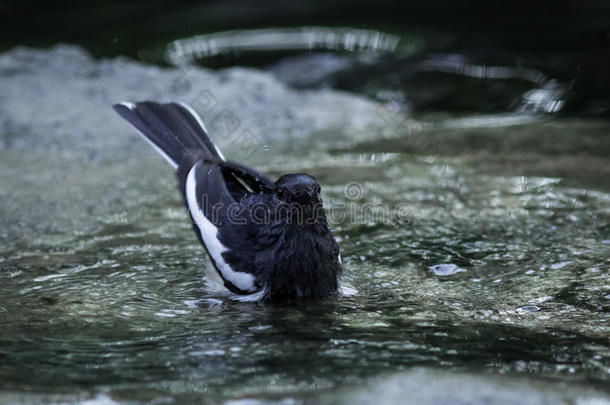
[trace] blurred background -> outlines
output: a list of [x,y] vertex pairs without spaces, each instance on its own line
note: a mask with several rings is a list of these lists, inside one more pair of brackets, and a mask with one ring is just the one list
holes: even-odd
[[[0,6],[0,404],[75,404],[98,405],[187,403],[270,404],[539,404],[610,405],[610,43],[610,2],[601,0],[559,1],[294,1],[54,1],[4,0]],[[343,255],[345,297],[294,304],[242,304],[204,288],[203,278],[208,260],[193,234],[170,167],[110,108],[115,102],[147,100],[188,102],[202,117],[210,133],[226,155],[276,177],[287,172],[308,172],[321,182],[326,211]]]
[[[195,56],[197,63],[207,67],[253,66],[273,71],[282,80],[292,85],[306,87],[326,86],[358,92],[382,99],[387,89],[409,93],[408,103],[417,110],[443,109],[450,111],[512,111],[522,106],[522,95],[529,90],[542,89],[530,101],[535,104],[545,91],[562,100],[561,107],[529,106],[534,109],[565,114],[609,117],[608,89],[610,66],[610,5],[602,0],[559,1],[552,4],[523,0],[502,4],[479,0],[468,2],[418,1],[301,1],[251,2],[237,0],[201,2],[134,1],[118,2],[97,0],[88,2],[70,2],[4,1],[1,7],[3,36],[0,40],[0,48],[5,50],[17,45],[48,46],[58,43],[80,44],[97,58],[125,55],[147,63],[170,65],[166,51],[171,42],[198,34],[210,34],[203,41],[224,40],[226,45],[215,51]],[[378,31],[391,36],[389,47],[370,42],[363,48],[345,49],[345,37],[330,46],[317,46],[307,49],[283,41],[281,28],[312,27],[336,29],[346,27]],[[218,34],[223,31],[262,28],[278,33],[257,46],[255,37]],[[371,40],[356,37],[367,34],[355,32],[355,42]],[[504,67],[499,73],[485,67]]]

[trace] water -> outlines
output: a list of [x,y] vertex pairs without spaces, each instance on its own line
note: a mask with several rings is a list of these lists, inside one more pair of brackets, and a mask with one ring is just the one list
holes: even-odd
[[[355,293],[336,299],[294,304],[245,304],[205,290],[203,273],[208,263],[194,236],[175,186],[171,169],[105,106],[120,99],[165,97],[184,72],[144,66],[132,61],[94,61],[62,47],[49,51],[27,51],[3,56],[2,134],[0,154],[0,403],[214,403],[391,402],[436,403],[539,403],[602,404],[610,403],[610,184],[607,177],[608,123],[600,120],[523,115],[461,115],[426,112],[388,121],[382,106],[356,96],[321,90],[304,92],[288,89],[265,73],[236,70],[212,73],[195,69],[186,72],[195,88],[173,96],[201,102],[202,89],[214,89],[213,99],[237,116],[242,126],[262,142],[250,155],[239,139],[216,137],[230,154],[275,175],[287,171],[307,171],[318,178],[344,261],[343,283]],[[212,121],[221,108],[203,113]],[[333,105],[341,105],[333,115],[326,111]]]

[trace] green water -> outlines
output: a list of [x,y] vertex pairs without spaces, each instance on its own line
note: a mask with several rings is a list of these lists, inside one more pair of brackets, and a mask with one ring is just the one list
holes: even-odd
[[[0,403],[218,403],[233,400],[288,403],[317,402],[371,403],[384,397],[384,402],[447,403],[442,393],[461,395],[461,403],[542,403],[608,403],[610,396],[610,190],[608,167],[608,122],[583,119],[526,118],[512,126],[496,116],[488,127],[442,115],[411,116],[412,122],[435,124],[419,134],[435,141],[424,144],[400,134],[402,120],[356,139],[336,128],[314,131],[308,137],[271,141],[247,162],[269,172],[306,171],[318,177],[343,258],[346,297],[300,304],[241,304],[204,288],[204,269],[209,264],[193,233],[175,187],[172,169],[126,127],[112,135],[129,145],[130,158],[89,157],[77,142],[61,148],[35,146],[49,137],[34,126],[26,134],[4,129],[0,162]],[[84,139],[89,148],[104,147],[113,139],[100,124]]]
[[[270,154],[270,167],[285,166],[319,174],[326,198],[339,207],[332,211],[345,265],[344,282],[358,291],[355,295],[300,306],[240,304],[204,290],[202,280],[206,259],[191,230],[174,185],[171,170],[159,159],[147,159],[127,165],[87,168],[77,162],[59,163],[51,157],[36,156],[24,161],[2,151],[2,199],[3,237],[1,271],[0,379],[3,390],[62,393],[107,391],[117,400],[161,397],[221,400],[244,397],[302,397],[362,383],[372,376],[419,366],[438,367],[456,371],[481,370],[510,374],[531,374],[590,383],[606,391],[610,377],[610,287],[608,280],[610,244],[610,195],[605,192],[564,186],[562,179],[491,174],[465,162],[465,158],[438,158],[433,164],[420,157],[397,153],[360,154],[347,151],[306,156]],[[449,262],[465,271],[437,277],[428,267]],[[362,187],[355,199],[343,185],[357,180]],[[382,206],[395,207],[398,202],[408,205],[394,218]],[[358,175],[363,168],[374,177],[360,179]]]

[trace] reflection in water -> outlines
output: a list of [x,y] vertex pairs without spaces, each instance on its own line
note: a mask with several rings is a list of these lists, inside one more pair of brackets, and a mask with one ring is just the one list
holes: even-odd
[[514,68],[499,66],[493,66],[479,65],[471,63],[462,55],[433,55],[418,65],[418,69],[436,71],[479,78],[496,79],[522,79],[540,85],[546,82],[548,79],[542,72],[528,68]]
[[433,55],[417,65],[417,69],[424,71],[432,71],[484,79],[506,80],[513,79],[523,80],[537,87],[526,92],[523,96],[521,104],[515,110],[519,112],[544,113],[555,113],[560,111],[564,104],[563,99],[569,87],[549,77],[542,72],[534,69],[522,67],[492,66],[471,63],[463,55]]
[[517,110],[525,112],[529,111],[534,112],[554,113],[560,111],[564,104],[563,98],[567,90],[566,86],[559,83],[555,80],[548,80],[540,87],[526,92],[523,97],[523,105]]
[[[327,86],[334,81],[329,79],[336,75],[343,78],[338,82],[354,81],[353,87],[358,91],[364,79],[372,74],[357,67],[364,61],[365,69],[373,70],[372,81],[387,75],[388,64],[394,68],[388,83],[381,84],[375,94],[380,100],[387,100],[382,94],[394,92],[392,99],[408,97],[403,103],[419,101],[408,99],[414,96],[408,87],[401,92],[390,91],[388,85],[399,77],[403,83],[410,77],[417,82],[417,75],[428,73],[439,73],[507,83],[514,81],[526,82],[529,89],[522,93],[518,102],[509,102],[507,106],[510,110],[523,113],[558,113],[563,107],[569,86],[549,77],[539,70],[525,67],[493,66],[474,62],[460,54],[438,54],[422,55],[412,60],[405,60],[404,55],[414,53],[418,48],[417,41],[402,39],[395,35],[373,30],[321,27],[303,27],[299,28],[276,28],[228,31],[195,36],[170,42],[166,52],[166,60],[176,66],[183,66],[198,61],[205,64],[205,59],[220,55],[235,55],[241,52],[266,52],[271,54],[283,51],[346,51],[356,53],[350,57],[339,57],[332,54],[310,54],[293,57],[269,67],[276,77],[296,87],[307,87],[312,85]],[[379,71],[375,72],[375,64],[382,55],[388,56],[379,66]],[[241,63],[247,64],[247,58],[242,58]],[[510,95],[510,85],[507,90]]]
[[190,38],[175,40],[169,44],[166,54],[167,60],[176,66],[180,66],[198,59],[223,54],[250,51],[271,51],[322,50],[372,52],[392,52],[396,50],[401,39],[397,36],[374,30],[343,28],[317,27],[302,27],[300,28],[281,28],[229,31],[195,36]]

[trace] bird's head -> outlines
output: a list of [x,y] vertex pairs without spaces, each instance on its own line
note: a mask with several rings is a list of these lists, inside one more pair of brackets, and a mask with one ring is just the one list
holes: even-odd
[[289,174],[281,176],[275,183],[275,188],[274,192],[276,196],[282,203],[279,207],[279,211],[284,218],[290,223],[301,226],[310,227],[317,230],[320,225],[322,230],[326,229],[326,218],[323,209],[322,200],[320,194],[321,188],[315,178],[306,174],[299,173],[297,174]]
[[310,206],[321,202],[320,192],[321,188],[315,178],[309,175],[301,173],[295,174],[287,174],[280,177],[275,183],[275,193],[282,202],[290,204],[299,204],[303,206]]

